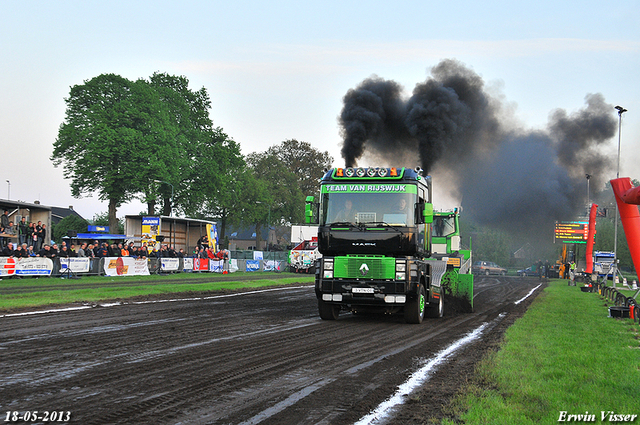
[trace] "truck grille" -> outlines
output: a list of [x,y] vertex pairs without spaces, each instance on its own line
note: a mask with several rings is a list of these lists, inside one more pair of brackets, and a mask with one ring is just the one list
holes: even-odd
[[395,279],[395,258],[389,257],[368,257],[350,256],[348,257],[335,257],[334,262],[334,278],[363,279]]

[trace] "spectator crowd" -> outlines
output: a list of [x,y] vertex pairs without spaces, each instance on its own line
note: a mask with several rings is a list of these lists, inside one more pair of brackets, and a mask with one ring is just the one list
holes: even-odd
[[[47,231],[46,225],[40,221],[27,223],[23,216],[17,226],[9,219],[8,212],[6,209],[0,218],[0,235],[5,235],[0,237],[0,256],[18,258],[35,257],[58,258],[81,257],[97,258],[110,257],[161,258],[183,258],[187,257],[216,260],[229,260],[229,250],[221,250],[217,252],[210,247],[206,236],[202,236],[198,241],[192,253],[188,256],[183,249],[176,250],[167,244],[149,245],[144,241],[138,248],[132,241],[128,244],[100,242],[94,239],[93,243],[83,242],[76,246],[73,242],[62,241],[60,245],[53,243],[45,243]],[[11,241],[17,237],[17,244]]]

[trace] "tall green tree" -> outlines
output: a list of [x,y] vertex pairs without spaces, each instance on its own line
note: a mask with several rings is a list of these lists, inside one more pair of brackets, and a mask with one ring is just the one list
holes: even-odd
[[271,147],[267,150],[267,154],[273,155],[281,161],[289,171],[291,171],[297,178],[300,189],[305,197],[311,195],[316,195],[319,191],[319,181],[322,177],[324,173],[324,169],[328,169],[332,166],[333,160],[328,151],[320,151],[312,147],[310,143],[294,139],[290,139]]
[[264,225],[270,226],[303,222],[304,197],[299,185],[298,176],[291,171],[286,164],[275,155],[268,151],[264,153],[252,153],[247,156],[247,162],[258,184],[256,185],[260,190],[256,195],[256,199],[252,199],[252,204],[247,206],[250,212],[248,216],[255,221],[257,235],[260,239],[261,229]]
[[193,204],[192,196],[195,188],[192,184],[191,172],[193,164],[198,162],[212,144],[218,144],[222,138],[220,129],[214,130],[212,121],[209,115],[211,102],[205,87],[195,91],[189,88],[189,80],[185,77],[156,72],[151,76],[149,83],[167,110],[171,120],[170,141],[163,149],[158,151],[153,173],[150,177],[150,183],[143,197],[148,202],[150,213],[157,198],[162,199],[162,215],[170,215],[174,206],[184,212],[187,205]]
[[131,81],[115,74],[104,74],[71,88],[69,97],[65,99],[67,106],[65,120],[60,127],[51,158],[55,166],[63,165],[65,177],[71,179],[71,189],[73,196],[92,195],[96,193],[100,199],[108,201],[109,225],[115,228],[117,224],[116,211],[120,205],[130,200],[145,189],[158,167],[162,167],[162,154],[174,145],[175,135],[168,110],[154,89],[144,80]]
[[193,158],[184,177],[184,186],[189,187],[189,193],[182,196],[181,201],[185,212],[188,216],[201,218],[214,217],[220,221],[219,232],[220,239],[224,239],[226,229],[228,224],[238,224],[239,220],[237,212],[242,211],[247,197],[251,197],[251,191],[254,185],[253,180],[248,183],[247,178],[254,176],[246,168],[246,163],[240,151],[239,145],[218,127],[211,132],[210,137],[195,145],[193,153]]

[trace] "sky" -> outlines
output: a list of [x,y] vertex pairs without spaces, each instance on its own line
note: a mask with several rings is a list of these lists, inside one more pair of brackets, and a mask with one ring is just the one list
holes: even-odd
[[[210,114],[214,124],[239,143],[244,154],[263,150],[290,138],[304,141],[334,157],[334,166],[343,166],[341,130],[338,121],[346,92],[373,75],[400,83],[409,97],[414,87],[428,78],[430,69],[444,59],[455,59],[482,77],[488,89],[505,104],[522,127],[530,130],[545,129],[551,113],[559,108],[571,113],[584,107],[586,95],[601,93],[617,119],[613,104],[629,109],[622,117],[620,175],[640,179],[640,1],[487,2],[367,1],[201,1],[25,1],[0,0],[0,144],[3,155],[0,185],[0,198],[64,207],[71,206],[86,219],[107,211],[107,204],[96,197],[73,198],[62,168],[55,168],[51,160],[53,145],[65,116],[65,100],[71,88],[101,74],[114,73],[133,80],[150,77],[155,71],[187,76],[193,91],[205,87],[211,99]],[[118,217],[145,211],[143,203],[133,202],[119,208]],[[436,191],[435,207],[445,207],[458,201]],[[618,133],[608,148],[617,151]]]

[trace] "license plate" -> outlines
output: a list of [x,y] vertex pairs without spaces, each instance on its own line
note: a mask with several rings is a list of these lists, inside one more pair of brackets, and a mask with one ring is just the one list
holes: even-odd
[[363,294],[373,294],[374,292],[374,288],[352,288],[352,293]]

